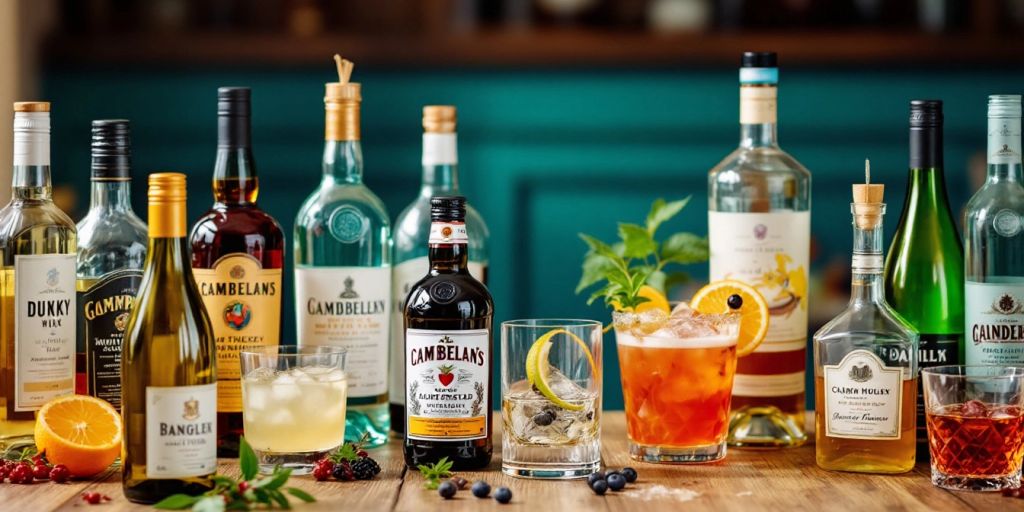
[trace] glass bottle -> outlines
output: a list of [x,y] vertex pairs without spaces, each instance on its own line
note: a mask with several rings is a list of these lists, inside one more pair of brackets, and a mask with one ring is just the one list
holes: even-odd
[[251,145],[251,92],[247,87],[220,87],[218,91],[218,146],[213,178],[214,205],[193,225],[191,233],[191,265],[206,309],[211,318],[217,345],[218,391],[218,457],[238,457],[239,439],[243,432],[239,351],[263,346],[280,344],[281,286],[285,239],[278,222],[257,206],[259,182]]
[[802,445],[808,439],[803,430],[805,403],[808,314],[808,280],[810,249],[810,172],[780,148],[777,141],[777,57],[775,53],[748,52],[743,54],[740,72],[740,114],[741,134],[739,147],[711,170],[709,176],[709,235],[711,280],[736,279],[756,287],[769,302],[770,324],[766,339],[752,355],[739,359],[734,384],[729,443],[735,446],[766,447],[789,447]]
[[[395,310],[392,315],[390,369],[390,404],[391,430],[400,436],[405,429],[404,354],[404,315],[405,299],[412,288],[429,270],[428,243],[430,228],[430,199],[434,196],[459,195],[458,160],[456,145],[456,110],[454,106],[424,106],[423,111],[423,128],[422,183],[419,196],[400,213],[395,222],[394,235],[393,299]],[[488,263],[487,242],[489,233],[483,218],[472,206],[466,204],[466,227],[469,238],[469,253],[468,268],[471,275],[486,286]]]
[[1022,184],[1021,137],[1021,95],[991,95],[988,104],[988,161],[986,182],[969,201],[965,213],[965,310],[966,324],[965,363],[969,365],[989,364],[1018,365],[1024,364],[1024,248],[1024,188]]
[[74,393],[76,333],[75,329],[76,299],[75,289],[76,229],[72,220],[53,203],[50,172],[50,104],[46,102],[19,102],[14,104],[14,135],[12,199],[0,212],[0,354],[3,381],[0,385],[0,448],[19,439],[32,438],[35,412],[50,399]]
[[913,327],[886,303],[883,283],[882,220],[885,210],[883,185],[871,184],[869,175],[864,185],[854,185],[852,210],[854,221],[851,297],[848,308],[814,334],[816,463],[826,470],[874,473],[900,473],[910,471],[915,465],[915,437],[918,355],[918,336]]
[[347,348],[348,404],[345,437],[347,441],[358,441],[367,434],[366,446],[378,446],[386,443],[389,426],[388,393],[388,356],[391,298],[391,230],[388,214],[383,203],[363,182],[363,166],[359,127],[360,85],[349,81],[352,63],[340,59],[340,81],[326,84],[326,139],[323,160],[323,175],[320,185],[306,200],[298,212],[294,234],[296,303],[299,344],[342,346]]

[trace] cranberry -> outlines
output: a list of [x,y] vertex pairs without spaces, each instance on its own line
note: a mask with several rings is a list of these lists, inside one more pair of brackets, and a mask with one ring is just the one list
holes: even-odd
[[102,501],[103,497],[100,493],[96,492],[86,492],[82,494],[82,499],[91,505],[94,505],[98,504]]
[[367,451],[363,450],[359,450],[356,455],[360,458],[365,458],[369,455]]
[[30,484],[33,482],[34,478],[33,472],[30,466],[20,464],[11,471],[9,476],[11,483],[26,484]]
[[45,480],[49,478],[50,468],[43,463],[39,463],[33,467],[33,475],[35,479],[40,480]]
[[249,489],[250,485],[248,481],[240,481],[238,485],[240,493],[244,493],[247,489]]
[[65,483],[70,479],[71,475],[69,470],[66,465],[60,464],[56,464],[50,471],[49,476],[50,480],[56,483]]
[[315,463],[312,473],[313,477],[318,481],[324,481],[331,478],[334,467],[334,463],[328,459],[321,459]]

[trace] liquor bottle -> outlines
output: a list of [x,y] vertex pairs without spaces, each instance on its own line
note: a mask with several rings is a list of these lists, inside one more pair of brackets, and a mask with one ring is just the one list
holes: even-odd
[[411,469],[447,457],[457,470],[481,469],[487,466],[492,456],[491,433],[492,419],[491,402],[493,301],[487,288],[469,273],[465,198],[460,196],[431,198],[431,224],[429,238],[429,271],[409,292],[404,313],[405,341],[405,362],[406,424],[403,442],[405,461]]
[[829,470],[874,473],[900,473],[910,471],[915,465],[915,436],[918,357],[918,335],[910,324],[887,304],[884,296],[882,243],[883,239],[882,218],[885,212],[884,185],[871,184],[869,170],[864,184],[852,186],[854,201],[851,206],[854,222],[851,299],[848,308],[814,334],[816,463],[819,467]]
[[[919,332],[919,367],[960,364],[964,333],[963,250],[948,200],[943,175],[943,126],[942,102],[934,100],[915,100],[910,103],[910,167],[906,197],[900,219],[885,264],[885,289],[887,303]],[[922,387],[918,392],[917,428],[918,456],[926,460],[929,454]]]
[[[429,269],[428,242],[431,223],[430,216],[430,200],[432,196],[459,195],[458,174],[458,161],[456,145],[456,110],[454,106],[426,106],[423,110],[423,126],[422,183],[419,195],[396,219],[394,233],[394,261],[392,292],[395,309],[392,315],[390,364],[389,375],[391,430],[400,436],[405,426],[404,357],[404,315],[405,299],[412,288]],[[466,223],[469,240],[469,253],[468,270],[477,280],[486,285],[488,257],[487,251],[488,229],[482,217],[473,206],[466,204]]]
[[965,212],[966,265],[965,300],[966,334],[969,340],[965,345],[965,364],[972,365],[992,364],[1021,366],[1024,362],[1024,250],[1024,189],[1022,183],[1021,134],[1021,95],[994,95],[989,97],[988,112],[988,162],[986,183],[969,201]]
[[50,173],[50,104],[46,102],[20,102],[14,104],[14,137],[12,199],[0,212],[0,335],[0,360],[2,367],[0,418],[0,439],[32,436],[35,412],[50,399],[74,393],[75,369],[75,273],[76,231],[73,221],[53,203]]
[[779,147],[776,132],[776,105],[778,74],[776,53],[743,53],[740,72],[740,116],[741,134],[739,147],[709,172],[709,235],[711,280],[736,279],[756,287],[769,302],[770,324],[766,339],[755,352],[739,361],[734,382],[729,441],[734,446],[785,447],[802,445],[808,438],[803,431],[805,403],[805,380],[808,319],[808,279],[810,248],[810,174],[803,166]]
[[340,81],[326,84],[326,125],[322,180],[318,188],[306,199],[297,216],[294,234],[296,303],[299,344],[343,346],[348,350],[346,369],[349,385],[345,440],[357,441],[367,434],[366,446],[380,446],[387,441],[389,426],[388,388],[388,355],[391,297],[391,232],[389,216],[382,201],[364,184],[359,118],[361,97],[360,84],[349,81],[353,64],[336,56]]
[[124,428],[121,458],[124,494],[131,501],[151,504],[175,493],[197,495],[214,487],[211,478],[216,469],[216,423],[217,401],[215,341],[212,328],[189,264],[186,215],[186,182],[184,173],[156,173],[149,176],[148,200],[149,242],[143,278],[127,327],[122,359],[122,413]]
[[259,185],[251,144],[250,115],[250,88],[221,86],[218,90],[218,147],[213,176],[214,205],[194,224],[191,233],[191,266],[207,313],[211,318],[217,349],[218,457],[237,457],[243,428],[242,418],[239,351],[266,345],[280,344],[281,286],[284,252],[284,235],[277,221],[260,209],[256,203]]
[[96,120],[92,122],[91,175],[92,188],[90,210],[78,224],[77,287],[78,358],[76,364],[78,392],[104,399],[120,411],[121,397],[121,358],[124,333],[141,280],[148,239],[146,224],[132,210],[130,193],[131,173],[130,126],[128,120]]

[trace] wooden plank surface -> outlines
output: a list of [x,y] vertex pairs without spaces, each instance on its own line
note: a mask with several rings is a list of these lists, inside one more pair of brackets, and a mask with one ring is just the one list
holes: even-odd
[[[910,473],[892,476],[826,472],[815,467],[813,446],[781,451],[730,450],[726,460],[715,464],[680,466],[644,464],[628,460],[624,420],[622,412],[609,412],[604,415],[602,456],[606,467],[634,466],[640,472],[640,480],[625,491],[596,497],[581,480],[555,482],[519,479],[500,474],[500,432],[495,433],[495,457],[487,471],[459,473],[468,480],[485,479],[494,487],[509,486],[515,495],[511,504],[504,507],[492,499],[478,500],[467,491],[459,493],[454,500],[444,501],[433,491],[425,490],[419,472],[405,470],[400,446],[397,440],[370,453],[382,465],[382,472],[374,481],[348,482],[316,482],[310,477],[294,477],[291,483],[317,496],[317,504],[295,505],[299,511],[342,510],[372,511],[393,510],[422,512],[472,510],[526,510],[535,507],[547,510],[643,510],[650,512],[665,510],[722,511],[770,510],[774,511],[817,510],[862,512],[868,510],[975,511],[1024,510],[1024,501],[1006,499],[997,493],[955,493],[936,488],[930,482],[930,469],[922,463]],[[147,510],[126,500],[121,491],[119,470],[113,469],[94,481],[65,484],[38,483],[31,486],[0,484],[0,510],[25,511],[69,510],[93,510],[79,498],[82,492],[97,491],[114,499],[94,510],[101,511]],[[237,462],[223,459],[220,466],[221,473],[237,475]]]

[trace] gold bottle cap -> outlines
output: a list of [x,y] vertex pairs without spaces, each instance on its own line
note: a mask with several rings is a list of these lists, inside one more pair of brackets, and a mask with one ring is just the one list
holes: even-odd
[[14,102],[13,107],[14,112],[50,112],[50,103],[42,101],[25,101],[23,102]]
[[187,229],[186,220],[186,174],[171,172],[151,173],[148,180],[148,191],[149,233],[150,238],[182,238],[186,236]]
[[424,131],[428,133],[453,133],[456,131],[457,115],[455,106],[447,105],[431,105],[423,107],[423,118],[422,123]]
[[870,184],[870,161],[865,159],[865,184],[853,184],[853,209],[857,227],[863,229],[871,229],[877,227],[881,222],[884,211],[884,184]]

